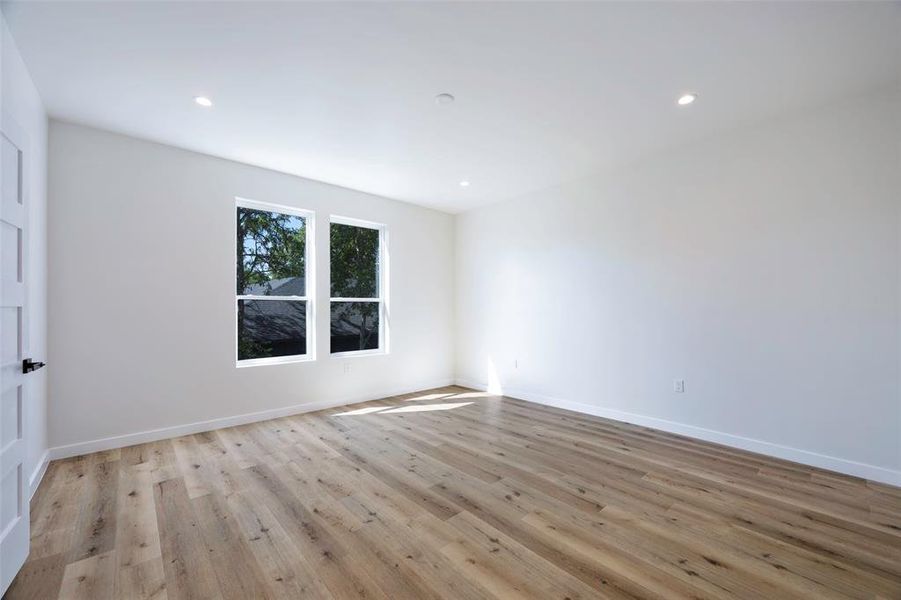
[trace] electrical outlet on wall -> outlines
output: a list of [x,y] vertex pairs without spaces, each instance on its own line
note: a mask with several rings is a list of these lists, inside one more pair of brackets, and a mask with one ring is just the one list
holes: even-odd
[[351,369],[351,363],[347,361],[346,360],[343,364],[343,372],[346,374],[350,373]]
[[684,387],[684,379],[674,379],[673,382],[673,391],[677,393],[684,393],[685,388]]

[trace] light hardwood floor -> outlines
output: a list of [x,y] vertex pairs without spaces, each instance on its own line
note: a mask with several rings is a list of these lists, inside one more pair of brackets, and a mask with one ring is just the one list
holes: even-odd
[[8,599],[202,598],[475,599],[494,598],[578,599],[583,598],[901,598],[901,490],[643,428],[458,388],[449,388],[130,447],[52,463],[32,503],[32,554],[7,595]]

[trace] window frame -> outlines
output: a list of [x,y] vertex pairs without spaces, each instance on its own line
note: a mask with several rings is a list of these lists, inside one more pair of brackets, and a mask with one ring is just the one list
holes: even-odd
[[[329,277],[328,285],[329,299],[328,313],[329,317],[329,357],[334,358],[341,358],[386,355],[390,353],[389,344],[389,271],[388,228],[387,224],[330,214],[329,223],[328,265]],[[378,271],[378,298],[363,298],[331,297],[331,223],[378,230],[379,234]],[[373,349],[345,351],[335,353],[331,352],[331,306],[333,302],[379,302],[379,331],[378,348]]]
[[[236,196],[232,215],[234,224],[233,237],[235,246],[232,261],[232,266],[234,279],[232,288],[235,292],[234,311],[234,356],[237,368],[308,362],[316,361],[315,262],[315,211],[279,204],[252,200]],[[237,258],[240,250],[237,237],[237,211],[241,208],[298,216],[305,220],[304,276],[305,296],[275,296],[238,294],[235,285],[237,281]],[[239,359],[239,325],[238,320],[240,300],[261,300],[302,301],[306,303],[306,354],[246,359]]]

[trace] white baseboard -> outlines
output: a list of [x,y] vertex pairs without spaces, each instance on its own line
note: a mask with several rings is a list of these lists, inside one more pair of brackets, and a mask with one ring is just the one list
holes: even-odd
[[31,499],[36,491],[45,474],[50,461],[50,451],[48,448],[43,454],[40,459],[34,470],[29,478],[29,499]]
[[412,387],[384,391],[363,396],[315,402],[226,417],[115,436],[50,448],[48,451],[50,460],[73,457],[100,451],[109,450],[223,428],[251,423],[330,408],[374,400],[436,388],[445,387],[453,384],[453,380],[447,379],[427,383]]
[[[745,450],[810,466],[897,486],[901,486],[901,471],[834,457],[800,449],[653,417],[556,398],[523,390],[505,388],[503,395],[514,398],[647,427]],[[487,391],[488,385],[458,378],[455,384],[481,391]]]

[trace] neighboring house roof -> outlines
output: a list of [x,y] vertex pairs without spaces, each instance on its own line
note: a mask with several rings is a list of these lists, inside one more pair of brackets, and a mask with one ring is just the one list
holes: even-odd
[[244,300],[243,326],[249,337],[259,340],[277,341],[297,338],[305,332],[306,311],[305,302],[270,300]]
[[285,296],[303,296],[305,293],[305,277],[290,277],[286,278],[274,279],[262,284],[253,284],[245,288],[244,295],[262,295]]

